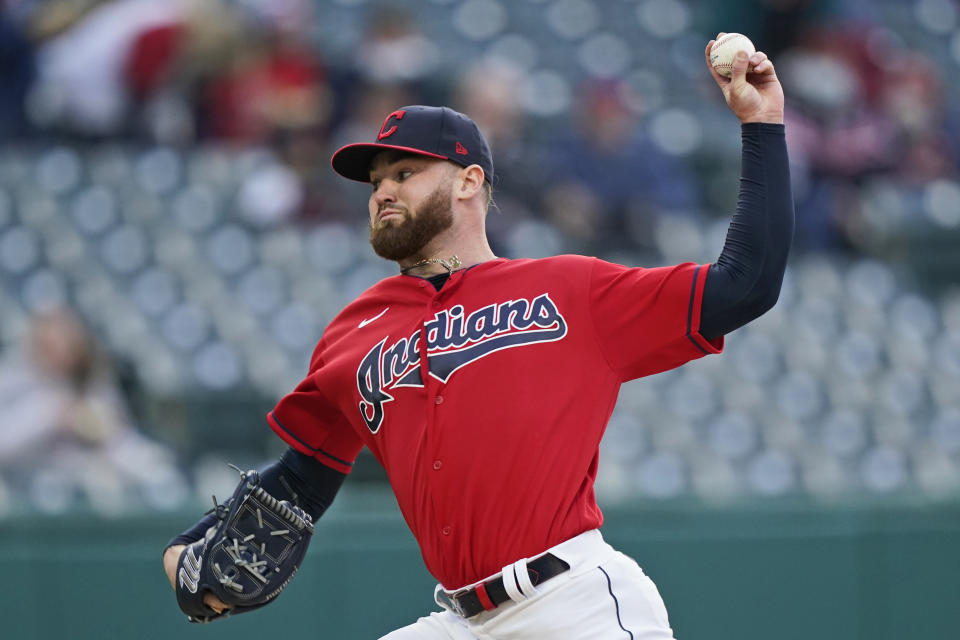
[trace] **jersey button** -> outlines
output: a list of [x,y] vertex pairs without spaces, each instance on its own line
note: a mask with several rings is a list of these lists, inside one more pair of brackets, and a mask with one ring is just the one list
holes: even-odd
[[444,400],[442,396],[439,395],[435,397],[435,404],[439,405],[443,403]]
[[440,460],[435,460],[433,463],[433,469],[436,470],[440,470],[442,467],[442,461]]
[[418,283],[421,288],[423,288],[427,286],[427,282],[423,280],[422,280]]
[[447,526],[445,526],[441,531],[444,536],[449,536],[451,532],[451,527]]
[[433,307],[435,308],[439,308],[441,305],[442,304],[440,300],[434,300],[433,303]]

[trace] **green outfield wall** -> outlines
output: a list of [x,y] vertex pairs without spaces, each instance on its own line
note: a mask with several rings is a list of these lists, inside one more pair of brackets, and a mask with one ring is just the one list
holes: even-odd
[[[606,508],[605,536],[613,545],[634,556],[661,587],[678,640],[960,640],[960,501],[904,502],[827,506],[781,502],[715,507],[687,504],[626,505]],[[161,568],[160,551],[167,539],[196,520],[195,512],[106,518],[83,513],[54,517],[8,516],[0,520],[0,609],[3,619],[0,637],[11,640],[253,638],[373,639],[431,610],[433,581],[423,568],[419,553],[390,496],[379,491],[345,492],[321,523],[301,573],[277,602],[259,611],[207,625],[189,625],[179,613]]]

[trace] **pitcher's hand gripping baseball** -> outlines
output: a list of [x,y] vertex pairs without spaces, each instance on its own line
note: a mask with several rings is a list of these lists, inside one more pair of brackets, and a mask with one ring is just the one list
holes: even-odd
[[213,508],[219,522],[208,529],[204,538],[187,546],[180,554],[176,569],[175,588],[178,605],[191,622],[208,622],[214,619],[253,610],[273,601],[294,577],[307,550],[314,528],[310,516],[297,507],[276,499],[261,487],[258,471],[241,472],[241,480],[230,500]]
[[[731,76],[726,78],[715,70],[710,59],[711,50],[716,40],[709,40],[705,52],[706,63],[710,73],[721,89],[728,106],[742,123],[757,122],[780,124],[784,123],[784,93],[775,71],[773,64],[761,50],[748,55],[739,55],[734,58]],[[717,35],[717,41],[726,34],[722,32]]]

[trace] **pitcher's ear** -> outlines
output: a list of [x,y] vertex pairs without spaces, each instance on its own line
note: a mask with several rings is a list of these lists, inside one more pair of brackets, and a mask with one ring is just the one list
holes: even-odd
[[469,198],[478,192],[482,190],[485,177],[483,169],[478,164],[473,164],[462,169],[459,173],[458,191],[460,196],[464,198]]

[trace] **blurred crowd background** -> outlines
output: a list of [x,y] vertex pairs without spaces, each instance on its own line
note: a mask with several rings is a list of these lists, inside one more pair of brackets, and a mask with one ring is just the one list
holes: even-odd
[[[324,325],[359,292],[397,268],[371,254],[366,239],[366,186],[342,180],[329,169],[329,156],[343,143],[372,140],[386,114],[403,104],[447,104],[474,117],[492,144],[497,172],[489,228],[494,251],[505,257],[534,257],[574,251],[641,267],[716,259],[737,198],[740,130],[704,66],[704,44],[719,31],[744,32],[775,61],[787,95],[787,130],[798,219],[794,251],[779,305],[762,319],[728,337],[726,354],[626,385],[602,448],[598,489],[603,500],[845,499],[960,495],[960,85],[960,8],[954,0],[267,0],[0,0],[0,513],[173,509],[209,498],[206,486],[230,471],[224,463],[255,464],[281,450],[263,415],[300,380]],[[354,474],[358,483],[384,481],[366,452]]]

